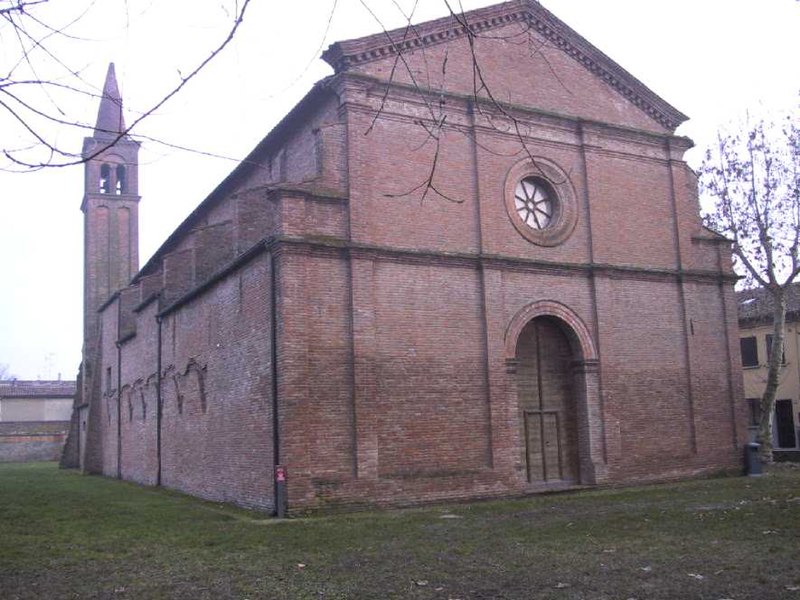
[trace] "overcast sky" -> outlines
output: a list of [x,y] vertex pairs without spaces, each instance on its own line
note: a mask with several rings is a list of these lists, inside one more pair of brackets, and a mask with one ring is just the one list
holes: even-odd
[[[388,29],[405,24],[397,5],[410,12],[414,0],[313,0],[285,2],[254,0],[233,43],[196,79],[133,132],[143,143],[140,155],[140,265],[144,264],[165,238],[306,92],[312,83],[332,71],[318,56],[331,42],[378,32],[381,27],[363,5],[367,4]],[[797,106],[800,87],[800,3],[796,0],[673,0],[665,4],[638,0],[541,0],[548,9],[691,119],[677,131],[702,146],[711,142],[717,129],[744,114]],[[25,173],[0,172],[2,287],[0,291],[0,364],[22,379],[75,378],[80,359],[82,320],[82,166]],[[107,0],[103,2],[75,1],[39,5],[36,15],[52,25],[66,25],[88,6],[88,12],[69,30],[71,38],[49,38],[57,60],[80,72],[81,78],[101,89],[108,62],[115,62],[128,122],[152,106],[224,38],[236,5],[232,0],[195,0],[191,3],[148,0]],[[58,108],[83,124],[93,124],[97,113],[96,99],[57,100]],[[15,38],[5,23],[0,26],[0,78],[9,73]],[[50,126],[59,146],[79,152],[85,131]],[[444,0],[418,0],[415,23],[448,14]],[[0,114],[0,143],[4,149],[16,143],[8,117]],[[37,64],[40,78],[64,77],[50,59]],[[462,0],[465,11],[494,3],[486,0]],[[696,166],[699,150],[691,150],[686,158]]]

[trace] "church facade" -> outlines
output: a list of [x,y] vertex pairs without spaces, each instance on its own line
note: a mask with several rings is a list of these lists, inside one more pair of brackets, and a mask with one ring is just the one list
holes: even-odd
[[86,141],[86,316],[81,386],[67,459],[86,470],[264,510],[275,510],[279,479],[290,510],[341,505],[381,505],[522,494],[555,489],[671,479],[738,468],[746,436],[733,279],[728,242],[700,225],[695,176],[681,158],[692,142],[673,133],[685,117],[536,2],[520,0],[333,45],[322,56],[333,68],[184,221],[140,270],[137,257],[138,144],[123,135],[113,146],[105,142],[125,129],[113,70],[109,71],[95,134]]

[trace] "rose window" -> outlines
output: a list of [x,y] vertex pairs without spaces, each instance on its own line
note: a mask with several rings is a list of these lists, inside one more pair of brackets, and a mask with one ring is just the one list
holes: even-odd
[[526,177],[517,184],[515,192],[514,203],[517,214],[524,224],[535,230],[541,230],[547,228],[553,221],[556,208],[556,198],[554,193],[544,181],[534,177]]

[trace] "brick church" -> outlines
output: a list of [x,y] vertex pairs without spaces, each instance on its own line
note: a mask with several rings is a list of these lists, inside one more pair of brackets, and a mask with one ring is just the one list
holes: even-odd
[[85,470],[267,511],[276,509],[276,470],[285,482],[289,510],[342,505],[378,505],[524,494],[556,489],[672,479],[738,468],[746,432],[729,243],[700,224],[695,176],[681,158],[692,142],[673,133],[685,117],[534,0],[518,0],[377,35],[335,43],[322,56],[333,68],[179,226],[140,270],[137,257],[138,142],[126,136],[109,146],[125,129],[113,66],[109,69],[94,134],[85,140],[85,314],[80,388],[64,462]]

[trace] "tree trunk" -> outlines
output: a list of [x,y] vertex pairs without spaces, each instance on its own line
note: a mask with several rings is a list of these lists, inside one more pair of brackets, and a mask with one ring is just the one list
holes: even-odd
[[769,356],[767,381],[761,401],[761,418],[759,426],[757,440],[760,445],[760,455],[763,462],[771,463],[773,459],[772,450],[772,431],[774,418],[775,402],[779,381],[780,370],[783,362],[784,336],[786,305],[786,291],[784,287],[776,286],[769,291],[772,293],[774,302],[773,323],[773,333],[771,351]]

